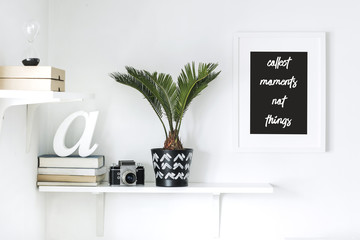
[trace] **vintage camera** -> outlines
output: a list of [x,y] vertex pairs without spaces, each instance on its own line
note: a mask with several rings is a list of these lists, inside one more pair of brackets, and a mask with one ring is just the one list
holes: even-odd
[[136,164],[135,161],[131,160],[121,160],[123,161],[119,161],[118,165],[114,165],[110,167],[109,178],[109,184],[112,185],[125,185],[129,186],[136,185],[144,185],[144,168],[141,164]]

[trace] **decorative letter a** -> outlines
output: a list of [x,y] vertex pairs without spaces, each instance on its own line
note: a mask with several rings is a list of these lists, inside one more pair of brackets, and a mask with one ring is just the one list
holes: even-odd
[[[73,113],[66,118],[60,125],[56,132],[54,137],[53,146],[55,153],[59,156],[63,157],[68,156],[75,152],[78,147],[79,149],[79,155],[82,157],[86,157],[90,155],[95,151],[99,144],[95,144],[90,148],[92,138],[97,120],[99,112],[97,111],[92,112],[88,113],[84,111],[79,111],[74,113]],[[85,127],[82,135],[77,143],[71,148],[67,148],[65,145],[65,137],[69,127],[76,118],[81,116],[85,118]]]

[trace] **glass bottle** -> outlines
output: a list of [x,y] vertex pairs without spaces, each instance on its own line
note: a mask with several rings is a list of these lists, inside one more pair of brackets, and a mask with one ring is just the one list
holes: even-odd
[[25,22],[23,29],[28,45],[25,52],[24,58],[22,61],[23,65],[28,66],[36,66],[39,64],[40,60],[39,54],[34,45],[34,42],[39,32],[40,26],[38,22],[36,21],[30,21],[26,23]]

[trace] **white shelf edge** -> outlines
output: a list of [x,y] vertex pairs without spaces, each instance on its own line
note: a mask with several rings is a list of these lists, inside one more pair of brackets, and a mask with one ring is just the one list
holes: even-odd
[[94,193],[183,193],[196,193],[203,194],[201,193],[215,194],[238,193],[273,193],[273,186],[268,183],[189,183],[189,187],[156,187],[154,183],[146,183],[145,185],[129,186],[110,186],[105,182],[100,185],[95,187],[77,186],[39,186],[39,192],[71,192]]
[[[69,92],[64,92],[42,91],[36,91],[14,90],[0,90],[0,101],[9,101],[9,103],[16,103],[13,105],[31,104],[51,102],[66,101],[80,101],[86,99],[94,98],[94,94],[81,93]],[[18,103],[20,104],[15,104]]]

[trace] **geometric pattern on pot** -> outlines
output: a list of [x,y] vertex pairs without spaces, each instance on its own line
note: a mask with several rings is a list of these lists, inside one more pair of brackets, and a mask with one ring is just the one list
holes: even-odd
[[155,173],[155,178],[158,179],[171,179],[175,180],[180,179],[184,180],[188,179],[189,175],[189,172],[190,164],[192,157],[192,152],[189,152],[187,156],[186,157],[184,153],[178,153],[173,159],[170,154],[166,153],[160,158],[157,153],[154,153],[152,157],[153,162],[153,166]]

